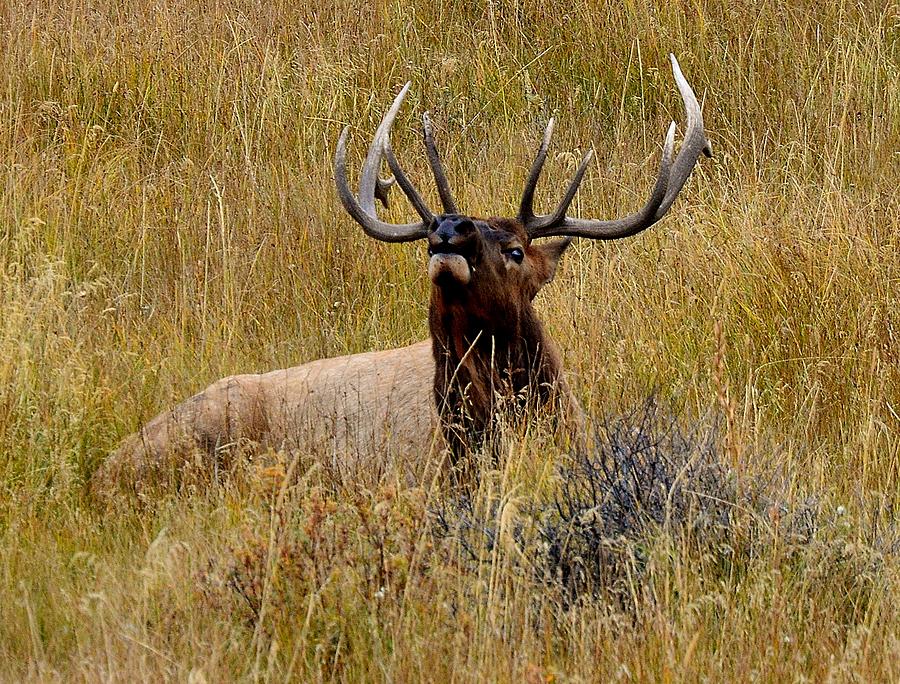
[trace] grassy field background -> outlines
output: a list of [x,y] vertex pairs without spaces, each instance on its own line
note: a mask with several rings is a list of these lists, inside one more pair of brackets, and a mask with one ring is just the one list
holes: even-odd
[[[530,681],[897,681],[900,677],[899,560],[872,547],[872,530],[900,506],[900,5],[882,2],[559,2],[450,0],[436,3],[203,0],[8,1],[0,14],[0,679],[224,681],[232,679]],[[564,612],[517,574],[513,560],[498,551],[478,573],[445,562],[421,521],[428,493],[386,481],[370,488],[328,487],[308,472],[299,485],[281,489],[270,471],[110,513],[88,497],[87,479],[119,440],[157,412],[227,373],[269,370],[331,355],[403,345],[426,337],[427,283],[424,246],[375,244],[341,211],[332,183],[332,153],[340,128],[350,123],[354,168],[386,106],[406,80],[414,81],[393,141],[410,173],[437,207],[419,137],[421,111],[430,108],[458,202],[472,214],[512,214],[547,118],[557,115],[557,135],[538,197],[549,208],[589,146],[597,157],[574,207],[581,216],[611,217],[639,207],[652,182],[667,123],[684,117],[666,57],[673,52],[701,100],[716,159],[702,161],[667,219],[638,238],[611,244],[577,242],[538,303],[580,397],[597,415],[630,410],[655,389],[690,420],[711,410],[724,414],[724,437],[740,469],[777,463],[790,499],[814,496],[823,510],[843,513],[828,554],[786,567],[777,544],[724,577],[677,546],[659,547],[651,595],[623,613],[601,604]],[[849,582],[874,554],[878,568],[864,600],[846,588]],[[524,494],[513,467],[496,484],[506,501]],[[532,465],[546,456],[524,443],[510,459]],[[219,568],[249,567],[244,584]],[[412,213],[397,200],[388,214],[398,220]]]

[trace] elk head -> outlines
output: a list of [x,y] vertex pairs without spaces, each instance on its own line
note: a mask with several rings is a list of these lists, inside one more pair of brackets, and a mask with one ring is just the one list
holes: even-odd
[[[432,286],[429,321],[436,364],[435,397],[444,429],[452,447],[470,446],[490,424],[498,396],[536,398],[543,403],[567,391],[559,357],[537,318],[532,302],[539,289],[553,278],[559,259],[574,237],[605,240],[626,238],[646,229],[664,217],[682,188],[702,152],[711,157],[711,147],[705,135],[700,107],[674,56],[670,56],[673,72],[686,109],[687,126],[684,143],[673,161],[675,122],[667,130],[657,179],[646,205],[634,214],[612,220],[576,218],[567,215],[593,153],[587,152],[555,211],[541,216],[533,211],[534,192],[546,158],[555,122],[551,118],[527,179],[516,218],[478,218],[462,214],[455,203],[436,147],[428,114],[423,115],[425,146],[444,212],[436,215],[430,210],[401,167],[390,145],[390,130],[410,85],[406,83],[377,129],[363,166],[357,195],[348,186],[345,159],[349,127],[343,130],[336,149],[335,174],[338,192],[344,208],[369,236],[385,242],[428,241],[428,271]],[[377,218],[375,197],[385,200],[388,183],[377,176],[385,157],[395,179],[421,219],[410,224],[390,224]],[[534,240],[555,236],[562,239],[541,243]]]

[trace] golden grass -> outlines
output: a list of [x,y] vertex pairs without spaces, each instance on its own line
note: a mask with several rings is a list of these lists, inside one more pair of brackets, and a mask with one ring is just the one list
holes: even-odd
[[[810,566],[788,573],[773,552],[722,584],[687,552],[662,548],[651,601],[628,619],[600,608],[557,614],[499,553],[484,578],[441,563],[420,523],[423,494],[385,485],[366,492],[305,486],[273,491],[260,474],[202,493],[174,496],[149,509],[102,512],[86,495],[85,481],[116,443],[154,413],[226,374],[284,367],[323,356],[406,344],[426,336],[427,287],[421,247],[374,244],[340,211],[331,176],[332,149],[342,124],[352,124],[355,158],[401,83],[414,82],[394,143],[421,188],[429,175],[418,141],[418,114],[431,107],[458,201],[470,213],[511,214],[544,123],[557,114],[557,140],[538,199],[549,206],[589,144],[598,157],[574,207],[583,216],[609,216],[636,208],[649,186],[666,123],[683,115],[665,56],[673,51],[702,101],[716,160],[703,160],[667,220],[639,238],[620,243],[575,245],[539,303],[580,395],[596,414],[628,409],[655,387],[694,416],[724,400],[735,452],[776,455],[792,492],[815,492],[828,508],[843,505],[862,530],[878,511],[900,506],[900,10],[896,3],[737,2],[597,3],[451,0],[433,4],[207,0],[11,2],[0,11],[0,679],[221,680],[259,678],[507,681],[896,680],[900,677],[897,560],[889,558],[878,591],[857,609],[841,609],[840,585]],[[222,558],[263,559],[264,614],[247,614],[238,592],[213,587]],[[291,548],[284,529],[298,515],[306,534],[312,549]],[[512,475],[496,484],[507,498],[523,495]],[[538,459],[525,445],[507,467]]]

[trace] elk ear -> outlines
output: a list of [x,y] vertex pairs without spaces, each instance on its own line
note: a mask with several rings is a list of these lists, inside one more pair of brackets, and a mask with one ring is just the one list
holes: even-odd
[[543,278],[540,286],[547,284],[554,278],[556,270],[562,255],[572,242],[572,238],[569,237],[533,246],[544,258]]

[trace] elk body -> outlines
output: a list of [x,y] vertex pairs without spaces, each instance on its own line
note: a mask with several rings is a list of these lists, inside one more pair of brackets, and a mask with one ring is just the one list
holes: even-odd
[[[126,440],[97,473],[101,487],[141,485],[178,466],[186,453],[215,456],[225,447],[244,441],[271,447],[317,451],[341,467],[356,467],[401,457],[414,472],[436,444],[446,444],[456,457],[480,443],[501,410],[513,409],[513,416],[548,410],[576,430],[582,412],[564,377],[560,356],[532,306],[535,295],[553,276],[562,255],[574,237],[609,240],[633,236],[665,216],[702,153],[711,154],[697,100],[672,55],[673,73],[686,108],[687,129],[679,154],[674,156],[674,121],[666,134],[658,176],[648,201],[638,212],[615,220],[579,219],[567,214],[592,155],[586,154],[555,211],[541,216],[533,211],[534,192],[546,158],[554,123],[550,121],[529,174],[516,218],[476,218],[459,212],[437,152],[427,112],[424,118],[424,143],[444,212],[433,214],[397,161],[390,143],[390,130],[410,85],[404,86],[376,131],[361,171],[357,193],[348,184],[345,161],[348,128],[340,136],[335,157],[335,178],[342,205],[369,237],[386,242],[427,241],[429,255],[428,272],[432,285],[429,312],[430,339],[407,347],[322,360],[264,374],[231,376],[155,418]],[[389,182],[378,177],[385,158],[397,183],[421,219],[410,224],[390,224],[377,217],[376,198],[385,202]]]
[[229,453],[243,446],[290,450],[298,449],[325,459],[340,470],[351,471],[378,458],[381,469],[389,466],[394,459],[408,459],[400,468],[412,472],[413,459],[420,459],[430,451],[437,422],[432,403],[430,380],[435,370],[429,340],[405,347],[318,360],[288,369],[225,377],[171,409],[162,412],[124,440],[116,452],[103,463],[93,478],[93,489],[104,498],[124,489],[140,494],[179,481],[187,468],[202,473],[230,466]]

